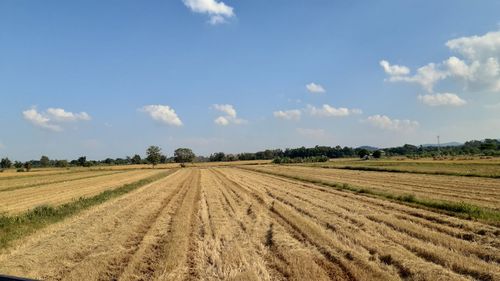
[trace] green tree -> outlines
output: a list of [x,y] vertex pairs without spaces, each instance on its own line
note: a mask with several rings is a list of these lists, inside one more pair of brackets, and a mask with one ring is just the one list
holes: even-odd
[[40,166],[42,167],[46,167],[50,166],[50,159],[46,156],[42,156],[40,159]]
[[364,158],[366,156],[370,155],[370,152],[366,149],[361,149],[358,151],[358,155],[360,158]]
[[11,168],[12,164],[11,160],[8,159],[10,158],[5,157],[7,158],[2,158],[0,162],[0,168],[5,169]]
[[141,155],[135,154],[131,159],[132,164],[141,164],[142,160],[140,156]]
[[68,166],[68,161],[66,160],[58,160],[55,162],[55,166],[61,168],[63,168]]
[[31,170],[32,166],[32,165],[31,161],[28,161],[24,163],[24,167],[27,172],[29,172]]
[[195,155],[190,148],[179,148],[175,150],[174,154],[174,158],[175,162],[180,163],[192,162],[196,156]]
[[161,148],[157,146],[150,146],[147,150],[146,152],[147,156],[146,160],[150,163],[152,164],[153,168],[160,162],[162,154],[161,153]]
[[373,157],[376,158],[381,158],[382,154],[382,151],[381,150],[377,150],[373,152]]
[[211,162],[225,161],[223,160],[227,157],[226,156],[223,152],[217,152],[219,153],[215,153],[209,156],[211,157],[209,158]]
[[23,163],[19,161],[15,161],[14,163],[14,167],[18,169],[22,168],[23,167]]
[[78,166],[86,166],[87,163],[86,156],[81,156],[83,157],[79,157],[77,161]]
[[164,164],[168,162],[168,160],[167,156],[162,154],[160,158],[160,163]]

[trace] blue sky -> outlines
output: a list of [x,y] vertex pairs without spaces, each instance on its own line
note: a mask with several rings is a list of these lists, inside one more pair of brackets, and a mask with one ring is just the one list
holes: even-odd
[[366,1],[231,0],[93,1],[40,1],[4,0],[0,5],[0,155],[22,160],[35,159],[43,156],[72,159],[82,155],[98,159],[143,153],[148,145],[160,145],[169,156],[176,147],[190,147],[197,153],[205,155],[218,151],[232,153],[265,149],[320,145],[360,145],[391,146],[407,143],[417,144],[434,142],[438,134],[444,142],[499,137],[500,125],[500,1]]

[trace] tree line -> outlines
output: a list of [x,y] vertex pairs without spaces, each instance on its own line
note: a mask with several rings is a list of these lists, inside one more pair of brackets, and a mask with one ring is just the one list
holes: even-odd
[[70,161],[66,160],[59,160],[51,159],[47,156],[41,156],[40,160],[32,160],[24,162],[16,161],[12,161],[7,157],[0,159],[0,169],[8,169],[14,167],[20,172],[24,171],[28,172],[33,168],[41,168],[56,167],[60,168],[80,166],[81,167],[87,167],[109,165],[122,165],[145,164],[149,164],[154,166],[165,163],[181,163],[192,162],[195,160],[196,156],[190,148],[179,148],[174,151],[173,157],[167,157],[167,155],[163,154],[161,148],[157,146],[149,146],[146,151],[146,157],[144,158],[137,154],[123,158],[115,158],[117,159],[108,158],[99,161],[93,160],[87,160],[87,156],[82,156],[76,159]]
[[418,146],[407,144],[402,146],[379,149],[362,147],[358,148],[335,146],[317,146],[308,148],[304,147],[281,149],[268,149],[252,153],[227,154],[223,152],[215,152],[208,157],[196,156],[190,148],[177,148],[171,158],[164,154],[159,146],[151,146],[147,148],[145,159],[137,154],[123,158],[108,158],[99,161],[87,159],[86,155],[70,161],[50,159],[46,156],[42,156],[39,160],[33,160],[24,162],[12,161],[7,157],[0,159],[0,169],[16,168],[20,171],[28,171],[35,167],[59,167],[80,166],[87,167],[103,165],[119,165],[150,164],[154,166],[165,163],[211,162],[255,160],[266,160],[281,159],[274,162],[323,161],[327,158],[346,158],[371,156],[377,158],[384,156],[432,157],[439,156],[476,155],[495,156],[500,156],[500,139],[486,139],[481,141],[473,140],[457,146]]
[[[440,156],[474,155],[495,156],[500,156],[500,140],[494,139],[486,139],[481,141],[473,140],[457,146],[418,146],[407,144],[402,146],[379,149],[378,148],[362,147],[357,148],[336,146],[318,146],[307,148],[305,147],[281,149],[269,149],[253,153],[227,154],[221,152],[213,153],[208,157],[208,161],[214,162],[221,161],[249,160],[270,160],[278,158],[285,158],[294,159],[299,158],[308,161],[317,157],[340,158],[346,158],[371,156],[378,158],[385,156],[433,157]],[[322,162],[324,158],[317,158]]]

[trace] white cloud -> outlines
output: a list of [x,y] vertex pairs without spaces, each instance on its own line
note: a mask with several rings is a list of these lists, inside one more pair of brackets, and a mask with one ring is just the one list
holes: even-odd
[[311,93],[325,93],[326,91],[323,86],[320,85],[312,82],[306,85],[306,89]]
[[306,137],[316,139],[321,139],[326,137],[327,135],[326,131],[324,129],[320,129],[302,128],[297,128],[296,130],[298,134],[299,134]]
[[301,116],[301,111],[297,109],[295,109],[293,110],[277,111],[273,112],[274,117],[286,120],[300,120]]
[[183,124],[182,122],[176,113],[174,109],[167,105],[147,105],[143,107],[140,110],[149,114],[151,118],[157,121],[168,125],[177,126],[182,126]]
[[386,73],[391,76],[399,76],[406,75],[410,73],[410,69],[409,68],[405,66],[395,65],[390,65],[388,61],[384,60],[382,60],[381,59],[380,64]]
[[467,102],[455,94],[451,93],[437,93],[435,94],[431,94],[419,95],[418,98],[421,102],[427,105],[432,106],[454,106],[456,107],[465,105]]
[[385,115],[372,115],[367,118],[366,121],[373,126],[385,130],[402,131],[415,129],[420,125],[417,121],[406,120],[392,119]]
[[223,2],[215,0],[183,0],[183,3],[192,11],[196,13],[206,14],[210,16],[209,23],[215,25],[227,22],[227,18],[228,19],[235,16],[233,11],[233,7],[228,6]]
[[229,119],[223,116],[221,116],[217,117],[214,121],[217,125],[225,126],[229,125],[230,122]]
[[49,108],[44,112],[38,112],[35,106],[30,109],[26,110],[22,112],[24,119],[32,124],[37,127],[51,131],[58,132],[63,131],[62,123],[66,122],[87,121],[91,120],[90,115],[85,112],[75,113],[66,110],[61,108]]
[[500,31],[496,31],[477,36],[462,37],[450,40],[446,44],[450,51],[457,53],[461,58],[453,55],[439,63],[430,63],[418,69],[416,74],[411,77],[407,67],[391,65],[383,59],[380,63],[384,70],[389,76],[388,81],[393,82],[401,81],[421,84],[420,85],[427,91],[432,94],[434,86],[440,81],[450,78],[457,78],[465,82],[464,90],[476,92],[488,91],[491,92],[500,92]]
[[[393,82],[397,82],[401,81],[420,84],[427,92],[432,92],[434,86],[437,82],[446,78],[448,74],[446,72],[439,70],[437,65],[433,63],[428,63],[430,64],[424,66],[417,69],[417,73],[413,76],[409,76],[409,69],[405,67],[408,71],[392,71],[392,74],[386,71],[383,65],[384,71],[390,75],[388,81]],[[388,62],[388,67],[402,67],[400,66],[390,66]],[[394,74],[398,72],[407,74]],[[382,62],[387,62],[382,60],[381,64],[382,66]]]
[[468,79],[473,79],[474,74],[479,66],[479,62],[476,62],[472,65],[466,65],[468,64],[464,61],[454,56],[452,56],[445,61],[444,64],[449,71],[452,76],[460,77]]
[[38,127],[52,131],[62,131],[62,129],[59,125],[53,124],[50,123],[50,119],[44,116],[37,111],[35,107],[31,109],[23,111],[23,116],[25,120]]
[[228,104],[214,104],[213,107],[216,110],[225,113],[227,116],[235,118],[237,114],[236,111],[232,105]]
[[214,104],[213,107],[216,110],[221,112],[225,114],[225,115],[217,117],[214,121],[215,124],[222,126],[226,126],[230,124],[237,124],[235,125],[247,123],[247,121],[243,119],[237,118],[237,113],[233,106],[229,104]]
[[59,108],[47,108],[47,113],[53,120],[62,122],[69,121],[79,121],[77,120],[87,121],[91,120],[91,118],[86,112],[74,113],[63,110],[65,109]]
[[359,109],[350,109],[342,107],[338,108],[336,108],[327,104],[323,104],[321,108],[318,108],[314,106],[310,105],[308,105],[306,109],[310,114],[314,116],[329,117],[343,117],[355,114],[360,114],[363,112]]
[[0,149],[5,149],[6,147],[0,140]]
[[495,32],[489,32],[481,36],[462,37],[450,40],[445,44],[449,49],[458,53],[470,60],[483,60],[492,57],[498,57],[500,53],[500,30]]

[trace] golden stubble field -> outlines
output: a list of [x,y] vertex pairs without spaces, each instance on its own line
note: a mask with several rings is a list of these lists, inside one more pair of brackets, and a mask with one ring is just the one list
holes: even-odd
[[250,166],[245,168],[257,171],[262,171],[290,177],[296,177],[308,180],[313,180],[328,183],[343,183],[362,188],[399,195],[405,195],[412,194],[422,198],[433,200],[440,200],[456,202],[464,202],[499,210],[500,208],[500,179],[494,178],[420,174],[408,173],[398,173],[336,169],[329,169],[288,165],[284,166],[278,165],[263,165],[259,166]]
[[6,180],[0,180],[0,213],[4,213],[11,214],[20,213],[41,205],[58,205],[72,201],[81,197],[88,197],[110,189],[116,188],[125,184],[149,177],[160,172],[160,170],[150,170],[106,171],[90,171],[56,174],[46,175],[38,177],[33,176],[25,177],[27,176],[16,177]]
[[451,216],[382,199],[330,188],[287,178],[231,167],[192,167],[179,170],[164,178],[42,229],[27,237],[17,240],[0,254],[0,273],[51,280],[500,280],[500,230],[498,226]]

